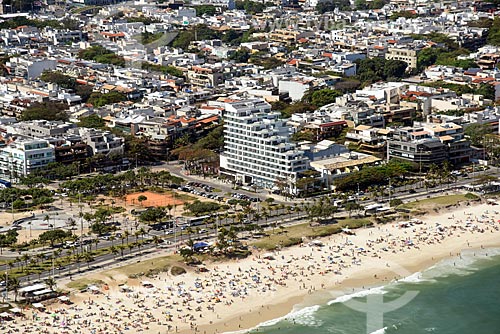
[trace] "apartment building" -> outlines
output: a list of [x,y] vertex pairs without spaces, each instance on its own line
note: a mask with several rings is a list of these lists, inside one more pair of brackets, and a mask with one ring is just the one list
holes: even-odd
[[412,127],[404,127],[396,129],[392,138],[388,139],[388,160],[394,158],[411,162],[423,166],[428,166],[431,164],[439,164],[448,158],[446,146],[437,138],[432,137],[430,132],[426,131],[421,127],[416,128]]
[[29,174],[38,169],[44,168],[50,163],[55,161],[54,147],[50,145],[47,140],[24,137],[18,137],[13,140],[0,149],[0,178],[13,182],[17,182],[20,178]]
[[124,140],[122,137],[118,137],[114,135],[108,131],[102,131],[94,129],[88,128],[79,128],[79,133],[83,140],[89,147],[92,155],[101,154],[107,155],[112,154],[122,155],[124,152]]
[[285,184],[284,191],[293,194],[297,194],[296,182],[299,173],[306,171],[309,167],[309,160],[304,156],[304,152],[297,149],[296,145],[289,142],[289,136],[290,130],[279,117],[279,113],[271,111],[271,107],[268,103],[261,100],[243,100],[235,102],[225,103],[224,126],[224,136],[225,140],[224,151],[220,159],[221,173],[234,177],[236,181],[246,184],[253,184],[270,189],[276,188],[277,184]]
[[212,68],[197,66],[193,66],[188,72],[188,78],[191,84],[195,86],[202,87],[216,87],[222,84],[224,80],[224,76],[218,68]]
[[386,54],[385,53],[385,58],[389,60],[398,60],[406,62],[410,68],[416,68],[417,66],[417,51],[413,49],[401,48],[388,48],[388,50]]
[[437,138],[445,145],[450,163],[455,164],[468,163],[470,162],[471,152],[470,142],[465,139],[465,135],[462,126],[452,123],[432,124],[434,123],[423,123],[422,125],[426,131],[428,131],[432,136]]
[[288,44],[292,44],[303,38],[312,38],[316,35],[311,31],[301,31],[289,29],[275,29],[269,36],[270,40],[274,42],[284,43]]

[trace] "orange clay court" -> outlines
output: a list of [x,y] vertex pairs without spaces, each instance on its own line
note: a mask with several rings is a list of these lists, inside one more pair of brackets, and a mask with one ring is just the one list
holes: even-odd
[[[180,205],[184,204],[184,201],[173,197],[173,193],[157,193],[146,191],[147,192],[142,192],[130,194],[126,195],[126,203],[130,205],[138,205],[148,207],[154,206],[155,207],[171,205]],[[147,199],[141,203],[138,199],[141,195],[145,196]]]

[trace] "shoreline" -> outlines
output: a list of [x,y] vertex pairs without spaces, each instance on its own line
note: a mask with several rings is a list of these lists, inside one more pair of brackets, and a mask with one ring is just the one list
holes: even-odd
[[[254,330],[260,325],[279,318],[283,318],[297,311],[308,307],[325,305],[329,302],[339,297],[344,296],[360,291],[364,291],[385,286],[396,281],[418,273],[422,273],[445,260],[459,257],[461,252],[493,248],[500,248],[500,239],[491,238],[481,239],[469,240],[469,244],[460,242],[455,238],[453,245],[449,245],[444,249],[437,248],[442,253],[435,253],[431,258],[412,254],[413,261],[405,265],[408,274],[390,278],[388,274],[382,278],[384,272],[391,273],[391,271],[379,266],[374,272],[366,273],[364,269],[362,274],[356,278],[346,277],[341,281],[332,285],[326,285],[320,290],[311,295],[304,293],[296,294],[285,301],[281,301],[276,304],[270,305],[271,312],[267,312],[256,320],[254,315],[244,319],[240,319],[240,315],[234,316],[224,322],[230,330],[220,332],[220,322],[213,325],[200,326],[199,332],[205,333],[245,333]],[[460,207],[438,213],[429,213],[423,217],[424,221],[433,218],[442,218],[446,215],[452,215],[458,211],[474,209],[485,207],[492,210],[494,207],[484,204],[479,204],[475,206]],[[329,297],[325,297],[325,292],[331,293],[339,293]],[[180,331],[181,334],[193,333],[190,331]],[[377,227],[367,227],[362,230],[369,230]],[[331,239],[331,236],[319,240]],[[499,218],[499,214],[494,214]],[[497,230],[495,234],[500,234]],[[378,275],[375,279],[373,275]]]
[[[220,323],[215,323],[214,325],[200,326],[197,332],[208,333],[218,333],[225,334],[259,332],[258,328],[264,324],[271,322],[280,320],[289,316],[293,319],[293,314],[299,311],[310,307],[323,306],[339,298],[360,292],[384,287],[418,273],[422,273],[428,270],[447,259],[459,258],[459,254],[437,256],[432,260],[424,260],[419,264],[412,265],[408,276],[393,277],[393,279],[375,279],[370,274],[363,277],[346,279],[339,283],[331,287],[326,286],[312,295],[302,294],[291,297],[287,300],[268,306],[265,313],[260,318],[256,318],[254,313],[242,320],[239,315],[232,317],[228,320],[224,321],[224,327],[228,327],[232,330],[224,331],[220,331]],[[461,252],[466,250],[473,251],[475,250],[500,249],[500,239],[498,242],[486,243],[483,248],[478,247],[472,248],[462,248]],[[192,333],[192,331],[181,330],[179,333],[184,334]],[[325,293],[331,294],[335,292],[339,293],[325,298]]]
[[[70,330],[66,333],[91,333],[90,328],[106,329],[108,333],[121,333],[124,327],[139,326],[144,333],[165,333],[169,324],[171,329],[166,333],[198,333],[209,334],[247,331],[265,322],[284,317],[294,310],[324,304],[341,296],[372,287],[378,287],[427,269],[444,259],[456,256],[465,250],[494,247],[500,246],[500,216],[491,205],[480,204],[476,206],[469,206],[422,217],[424,223],[405,228],[396,223],[358,229],[355,235],[337,234],[319,239],[325,244],[321,247],[310,244],[295,246],[275,252],[273,260],[265,260],[255,253],[247,259],[205,264],[209,271],[205,273],[190,272],[180,276],[173,276],[163,273],[150,278],[131,279],[117,269],[87,275],[88,279],[100,279],[109,286],[109,290],[99,295],[90,297],[88,293],[77,293],[70,298],[76,303],[69,307],[57,304],[54,311],[69,321],[65,328],[78,328],[78,332]],[[15,325],[25,331],[37,326],[37,321],[16,321]],[[133,292],[125,294],[119,291],[119,284],[126,284],[132,288]],[[154,287],[149,289],[140,285],[143,280],[149,280]],[[90,324],[85,322],[83,328],[80,316],[95,320]],[[62,328],[50,326],[48,333],[58,333]],[[101,318],[107,318],[110,324],[104,325]],[[172,321],[163,321],[168,316]]]

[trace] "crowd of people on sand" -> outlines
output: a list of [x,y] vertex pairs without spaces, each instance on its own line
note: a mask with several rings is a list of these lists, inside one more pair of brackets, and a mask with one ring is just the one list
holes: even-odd
[[151,284],[143,286],[140,281],[130,279],[126,282],[130,288],[125,291],[111,284],[110,288],[97,295],[78,293],[71,298],[77,301],[71,305],[56,304],[48,308],[45,313],[34,310],[27,310],[24,317],[0,323],[0,332],[7,333],[109,334],[114,333],[174,333],[182,330],[194,333],[208,333],[206,328],[210,328],[210,334],[228,331],[227,323],[234,311],[248,307],[248,312],[265,317],[267,305],[272,304],[273,297],[280,291],[288,295],[301,294],[312,294],[315,290],[342,284],[342,280],[358,270],[371,258],[384,262],[388,254],[395,254],[443,244],[447,238],[455,237],[463,240],[463,249],[479,234],[499,232],[500,223],[498,212],[489,210],[476,215],[467,212],[450,215],[446,221],[383,225],[360,231],[355,235],[334,235],[318,243],[303,243],[297,247],[274,252],[272,256],[255,255],[246,260],[208,265],[208,272],[190,273],[174,277],[164,273],[148,279]]

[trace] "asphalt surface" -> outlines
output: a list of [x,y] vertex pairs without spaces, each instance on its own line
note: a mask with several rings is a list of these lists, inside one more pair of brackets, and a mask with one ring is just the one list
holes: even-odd
[[[57,278],[66,277],[102,268],[104,264],[115,264],[132,259],[138,255],[151,254],[157,251],[157,246],[151,242],[145,243],[153,236],[161,236],[168,249],[175,249],[174,240],[178,246],[189,237],[185,233],[181,233],[181,229],[177,227],[176,232],[168,235],[163,231],[150,230],[147,237],[137,239],[146,241],[141,248],[124,249],[124,257],[112,254],[97,255],[92,262],[87,263],[83,261],[79,263],[68,265],[63,268],[53,268],[42,273],[21,277],[21,282],[32,282],[53,276]],[[390,199],[398,198],[406,202],[431,197],[442,196],[443,192],[447,192],[473,182],[475,177],[482,174],[496,176],[500,174],[499,169],[495,167],[486,171],[471,173],[466,177],[459,177],[456,182],[429,189],[418,187],[419,183],[409,186],[394,188],[390,195],[358,202],[364,207],[377,203],[388,203]],[[240,189],[233,189],[234,185],[217,180],[190,175],[185,175],[182,171],[182,165],[172,163],[154,167],[153,170],[167,170],[174,175],[181,177],[187,180],[202,183],[221,190],[224,194],[229,193],[238,193],[264,200],[270,196],[267,191],[261,190],[256,193]],[[283,215],[279,217],[270,217],[266,220],[262,219],[252,223],[260,225],[270,225],[275,222],[291,224],[303,222],[306,215],[302,212],[295,212],[288,215]],[[191,236],[196,240],[208,240],[215,235],[215,230],[200,224],[199,228],[205,228],[208,232]],[[97,246],[98,249],[107,248],[113,245],[117,246],[121,244],[121,240],[110,241],[101,239]],[[271,195],[277,202],[284,202],[290,204],[311,201],[311,199],[301,199],[293,201],[285,201],[281,196]],[[17,261],[13,266],[0,265],[0,272],[25,265]],[[55,249],[37,249],[36,253],[42,252],[49,257]],[[0,257],[10,259],[17,258],[21,254],[13,253],[8,256],[4,255]],[[130,236],[130,241],[135,241],[135,236]],[[338,212],[337,217],[347,213]],[[362,196],[370,197],[369,193]],[[62,253],[66,254],[67,250]]]

